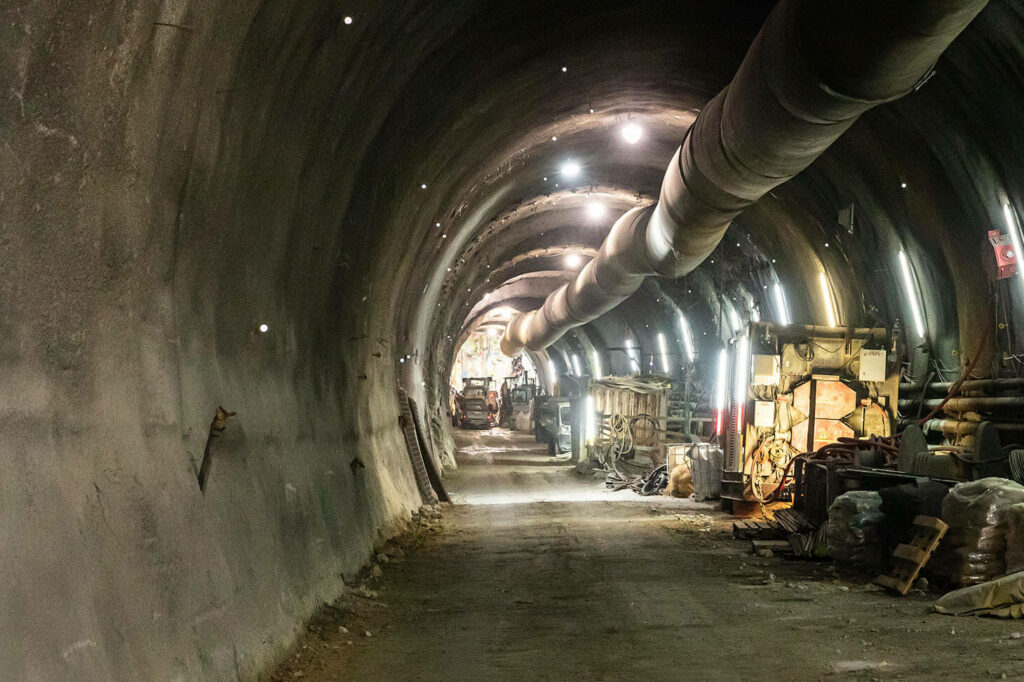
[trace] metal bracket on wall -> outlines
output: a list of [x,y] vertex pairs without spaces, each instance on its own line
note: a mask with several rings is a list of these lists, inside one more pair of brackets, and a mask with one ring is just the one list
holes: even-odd
[[200,466],[197,472],[198,483],[201,491],[205,492],[205,486],[209,476],[210,469],[212,462],[212,445],[214,438],[219,437],[225,431],[228,420],[237,414],[226,410],[222,407],[218,406],[210,426],[208,438],[205,445],[203,458]]

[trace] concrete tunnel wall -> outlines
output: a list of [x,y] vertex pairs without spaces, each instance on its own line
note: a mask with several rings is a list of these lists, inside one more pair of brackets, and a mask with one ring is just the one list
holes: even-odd
[[[772,3],[598,2],[582,13],[576,3],[469,1],[428,5],[392,2],[50,1],[11,0],[0,7],[0,613],[0,679],[250,679],[275,661],[319,602],[334,597],[367,557],[373,542],[420,505],[397,419],[396,384],[409,388],[450,450],[442,416],[450,360],[471,309],[499,283],[486,273],[533,249],[601,241],[566,228],[566,212],[533,207],[569,150],[587,163],[588,183],[621,197],[650,196],[694,111],[727,82]],[[604,349],[630,329],[651,350],[655,331],[640,324],[688,311],[705,350],[717,342],[715,284],[728,272],[730,291],[760,296],[749,265],[789,252],[780,267],[794,283],[812,281],[819,260],[845,274],[839,300],[851,321],[899,315],[897,279],[864,265],[898,238],[911,240],[933,281],[953,285],[932,294],[938,346],[947,358],[976,323],[983,283],[975,253],[1004,190],[1019,205],[1024,196],[1021,28],[1024,2],[995,0],[957,43],[920,96],[870,114],[817,163],[738,221],[714,263],[660,289],[646,287],[624,306],[580,331]],[[216,406],[238,412],[215,446],[208,490],[201,495],[195,476]],[[834,213],[852,190],[868,215],[866,243],[834,235]],[[606,138],[630,111],[650,117],[649,138],[637,150],[607,149]],[[791,295],[795,318],[817,315],[812,282]],[[928,190],[911,196],[897,190],[901,176]],[[516,292],[523,307],[546,292]]]

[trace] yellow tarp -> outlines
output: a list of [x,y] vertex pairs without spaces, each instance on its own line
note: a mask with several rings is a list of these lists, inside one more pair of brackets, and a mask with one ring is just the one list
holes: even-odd
[[991,581],[959,589],[944,595],[933,605],[933,610],[939,613],[961,616],[983,616],[1013,619],[1024,619],[1024,570]]

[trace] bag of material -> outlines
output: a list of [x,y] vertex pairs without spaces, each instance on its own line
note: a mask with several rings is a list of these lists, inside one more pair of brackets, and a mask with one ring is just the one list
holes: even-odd
[[1024,503],[1019,503],[1010,506],[1007,510],[1006,517],[1007,524],[1005,537],[1006,541],[1006,552],[1005,557],[1006,569],[1009,574],[1024,570]]
[[1010,506],[1024,502],[1024,487],[1009,479],[991,477],[956,485],[942,501],[942,518],[950,527],[931,563],[931,569],[937,574],[955,584],[965,586],[988,582],[1006,573],[1006,533]]
[[876,491],[850,491],[836,498],[829,509],[826,536],[829,555],[838,562],[851,565],[866,571],[880,572],[888,569],[887,547],[883,530],[883,515],[880,510],[881,498]]
[[1015,572],[995,580],[959,589],[949,593],[940,598],[933,607],[934,611],[945,614],[962,616],[967,615],[1019,619],[1024,618],[1024,572]]

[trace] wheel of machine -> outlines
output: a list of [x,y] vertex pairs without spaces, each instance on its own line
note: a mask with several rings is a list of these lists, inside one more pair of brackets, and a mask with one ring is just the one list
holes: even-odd
[[907,473],[912,473],[914,468],[915,458],[917,454],[928,450],[928,443],[921,429],[914,425],[908,425],[900,437],[898,460],[898,466],[899,470]]

